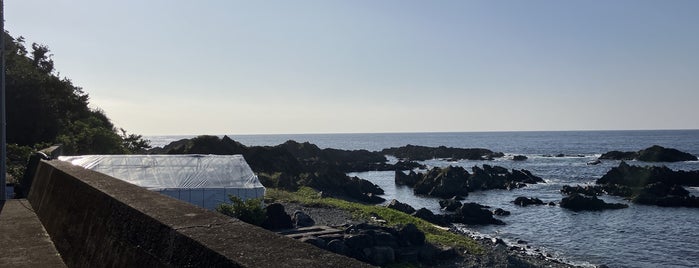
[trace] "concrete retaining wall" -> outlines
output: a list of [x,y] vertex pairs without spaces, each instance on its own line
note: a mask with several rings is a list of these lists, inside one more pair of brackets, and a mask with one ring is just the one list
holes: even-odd
[[368,265],[347,257],[331,253],[225,216],[127,183],[100,173],[74,166],[66,162],[42,160],[38,166],[28,198],[37,215],[54,242],[64,261],[70,267],[368,267]]

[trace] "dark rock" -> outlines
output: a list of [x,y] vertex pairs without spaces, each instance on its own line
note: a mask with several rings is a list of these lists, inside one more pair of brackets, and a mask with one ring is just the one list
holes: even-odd
[[642,150],[638,152],[638,156],[636,159],[640,161],[651,162],[671,162],[690,161],[694,161],[698,160],[696,156],[671,148],[665,148],[661,146],[655,145],[648,148]]
[[604,193],[604,191],[603,187],[597,186],[574,186],[564,185],[561,190],[560,190],[562,194],[569,195],[575,193],[581,194],[589,196],[598,196]]
[[317,247],[322,249],[326,249],[327,247],[326,241],[322,239],[314,236],[304,236],[306,237],[302,237],[299,241],[306,243],[311,244]]
[[497,219],[493,218],[493,213],[487,209],[487,207],[481,205],[476,203],[464,203],[460,208],[456,210],[455,214],[451,215],[451,221],[453,222],[466,224],[479,225],[496,224],[501,225],[505,223]]
[[386,206],[389,208],[400,211],[407,214],[411,214],[415,212],[416,210],[411,206],[407,204],[403,203],[402,203],[395,199],[394,199]]
[[515,161],[523,161],[529,159],[526,156],[522,155],[515,155],[512,160]]
[[283,205],[278,203],[273,203],[266,206],[266,220],[263,222],[262,227],[269,230],[274,230],[289,229],[293,228],[293,223],[290,216],[286,213]]
[[592,211],[610,209],[617,209],[626,208],[629,206],[625,204],[607,203],[600,199],[595,196],[588,197],[578,194],[573,194],[565,197],[561,200],[560,205],[561,207],[575,211],[586,211],[584,210]]
[[348,248],[352,249],[353,250],[357,249],[360,250],[365,248],[369,248],[374,246],[374,238],[367,234],[356,234],[358,235],[354,235],[346,236],[344,241]]
[[442,226],[448,226],[449,224],[449,219],[444,216],[446,215],[436,215],[429,210],[425,208],[419,208],[415,213],[411,214],[412,216],[417,217],[432,223]]
[[396,170],[395,173],[395,184],[400,185],[405,185],[413,187],[416,183],[422,179],[422,177],[420,174],[416,173],[412,170],[407,174],[400,170]]
[[448,199],[440,200],[439,203],[440,207],[444,210],[452,212],[456,210],[458,208],[462,206],[462,203],[454,198],[450,199]]
[[494,216],[495,215],[500,216],[508,216],[512,213],[501,208],[499,208],[493,211]]
[[445,248],[441,248],[435,257],[438,260],[449,260],[455,258],[459,256],[459,251],[455,248],[451,247],[447,247]]
[[549,206],[556,206],[556,203],[552,201],[547,204]]
[[419,254],[419,258],[421,262],[430,264],[434,262],[436,257],[440,252],[441,250],[430,244],[426,244],[420,249]]
[[560,153],[560,154],[555,155],[555,157],[565,157],[565,154]]
[[450,166],[445,168],[434,168],[424,175],[422,179],[414,185],[414,193],[418,194],[434,196],[445,198],[449,198],[455,195],[468,195],[467,181],[469,177],[469,173],[461,167]]
[[621,162],[618,167],[613,168],[595,182],[598,184],[604,184],[621,185],[631,187],[643,187],[650,184],[658,182],[662,182],[669,185],[699,186],[699,171],[674,171],[664,166],[648,166],[642,167],[629,165],[625,162]]
[[342,240],[338,239],[330,240],[327,244],[327,249],[332,252],[343,255],[347,255],[348,253],[348,248]]
[[521,196],[519,197],[517,197],[513,202],[514,204],[525,207],[531,205],[544,205],[544,203],[543,201],[535,197],[529,198]]
[[407,161],[399,160],[394,166],[396,171],[397,170],[412,170],[417,168],[420,169],[426,169],[426,166],[417,162],[411,161]]
[[650,147],[636,152],[627,152],[613,151],[603,154],[599,159],[626,160],[636,160],[648,162],[669,162],[692,161],[698,160],[696,156],[671,148],[666,148],[656,145]]
[[400,159],[405,159],[417,161],[422,161],[437,158],[460,160],[487,160],[495,158],[503,157],[504,153],[499,153],[486,149],[476,148],[470,149],[454,148],[442,146],[438,147],[432,147],[409,145],[397,148],[388,148],[381,151],[381,154],[392,155]]
[[395,262],[395,253],[393,247],[381,246],[375,246],[370,249],[368,256],[369,261],[373,265],[382,266],[391,263]]
[[408,224],[400,228],[398,232],[399,236],[399,241],[407,242],[407,245],[420,246],[425,244],[425,237],[424,233],[417,228],[414,224]]
[[376,231],[374,234],[375,245],[378,246],[385,246],[394,248],[398,247],[398,242],[395,236],[392,234],[388,232],[382,231]]
[[605,153],[600,156],[599,159],[616,160],[631,160],[635,159],[638,155],[638,153],[636,152],[629,152],[615,151],[612,151]]
[[420,248],[418,247],[400,247],[402,248],[398,248],[395,252],[396,256],[396,261],[398,262],[409,263],[418,263],[419,261],[419,256]]
[[292,220],[294,224],[297,228],[302,227],[308,227],[313,226],[315,225],[315,221],[307,214],[302,211],[298,210],[296,210],[293,214]]

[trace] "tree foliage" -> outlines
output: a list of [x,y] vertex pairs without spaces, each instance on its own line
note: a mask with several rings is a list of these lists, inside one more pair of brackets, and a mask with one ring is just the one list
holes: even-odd
[[89,108],[89,95],[81,88],[74,85],[70,79],[59,77],[54,68],[53,56],[47,46],[35,43],[31,44],[31,53],[27,50],[22,37],[15,38],[4,32],[6,65],[6,91],[7,143],[33,147],[37,144],[46,144],[59,143],[64,145],[63,152],[67,154],[119,154],[140,152],[150,147],[147,140],[143,139],[141,135],[127,134],[122,129],[120,134],[102,110]]

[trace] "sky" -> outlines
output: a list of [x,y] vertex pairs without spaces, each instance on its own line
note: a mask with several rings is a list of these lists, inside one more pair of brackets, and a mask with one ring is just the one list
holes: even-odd
[[366,0],[338,1],[231,1],[124,0],[120,1],[69,0],[6,0],[5,5],[5,28],[12,36],[24,36],[27,41],[49,46],[58,72],[89,93],[92,107],[104,110],[116,126],[138,134],[155,135],[421,132],[576,130],[699,129],[699,1],[688,0],[580,1],[388,1]]

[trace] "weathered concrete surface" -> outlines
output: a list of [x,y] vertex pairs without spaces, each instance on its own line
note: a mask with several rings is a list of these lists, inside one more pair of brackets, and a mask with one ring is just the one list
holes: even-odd
[[28,198],[68,267],[295,267],[368,267],[368,265],[353,259],[322,250],[308,244],[302,243],[245,223],[139,187],[100,173],[77,167],[65,162],[42,160],[39,165]]
[[66,267],[59,254],[46,231],[26,199],[12,199],[5,201],[0,201],[0,267]]

